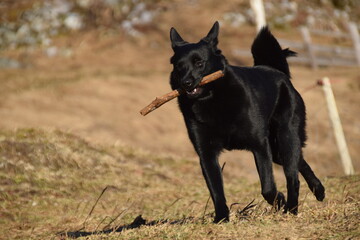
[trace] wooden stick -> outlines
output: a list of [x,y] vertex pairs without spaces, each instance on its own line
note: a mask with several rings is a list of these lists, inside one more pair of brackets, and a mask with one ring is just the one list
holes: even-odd
[[329,114],[333,128],[335,137],[340,155],[344,170],[345,174],[348,175],[352,175],[354,174],[354,170],[350,155],[347,146],[339,115],[336,104],[333,92],[331,86],[329,78],[325,77],[323,77],[320,83],[322,86],[325,96],[328,108]]
[[[143,108],[140,112],[140,114],[144,116],[158,108],[165,103],[179,96],[184,91],[181,89],[176,89],[162,96],[158,97],[155,98],[150,104]],[[220,71],[215,72],[204,77],[203,78],[199,84],[199,86],[202,86],[224,76],[224,75],[223,71],[219,70]]]

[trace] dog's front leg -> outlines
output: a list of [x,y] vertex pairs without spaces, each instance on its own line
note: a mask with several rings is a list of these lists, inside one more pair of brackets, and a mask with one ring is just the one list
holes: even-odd
[[200,163],[202,171],[204,177],[212,199],[214,204],[215,210],[215,216],[214,223],[218,223],[224,221],[229,221],[229,210],[226,204],[226,200],[223,187],[222,173],[221,168],[218,162],[218,157],[222,149],[221,140],[216,135],[211,128],[208,127],[191,118],[186,118],[185,116],[185,121],[188,131],[190,139],[200,159]]
[[199,154],[200,156],[200,162],[203,174],[205,179],[213,201],[215,209],[215,216],[214,223],[218,223],[224,221],[229,221],[229,210],[226,204],[226,200],[223,187],[222,173],[218,161],[218,153],[214,152],[210,152],[206,153],[203,152]]

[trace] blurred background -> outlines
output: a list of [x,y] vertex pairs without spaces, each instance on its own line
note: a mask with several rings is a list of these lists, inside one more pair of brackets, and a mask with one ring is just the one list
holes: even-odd
[[[217,19],[221,25],[219,46],[232,65],[251,65],[250,46],[256,34],[255,15],[248,0],[226,1],[204,0],[30,0],[0,0],[0,128],[9,130],[21,128],[59,129],[79,136],[97,144],[119,145],[159,154],[168,154],[197,160],[187,135],[181,114],[174,100],[144,118],[138,111],[156,97],[170,91],[169,76],[172,69],[169,60],[172,55],[169,39],[169,29],[174,26],[186,41],[196,42],[206,34]],[[356,0],[263,0],[267,23],[277,38],[282,39],[283,47],[298,47],[299,60],[308,56],[300,27],[305,27],[310,31],[312,44],[323,47],[327,54],[334,53],[327,62],[318,60],[315,66],[310,61],[292,62],[291,68],[294,84],[305,100],[308,117],[308,142],[305,152],[305,158],[320,176],[344,175],[330,122],[322,89],[316,86],[316,81],[327,75],[333,82],[333,88],[350,153],[356,172],[360,167],[360,69],[351,49],[354,44],[348,34],[350,21],[360,30],[360,2]],[[228,170],[255,181],[258,179],[252,154],[238,151],[224,154],[221,160],[229,165]],[[341,52],[345,52],[344,64],[336,63]],[[276,173],[283,171],[276,167]]]

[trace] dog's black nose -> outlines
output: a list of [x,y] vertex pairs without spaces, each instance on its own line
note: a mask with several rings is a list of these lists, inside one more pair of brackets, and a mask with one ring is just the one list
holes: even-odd
[[182,81],[183,87],[188,88],[192,86],[193,82],[192,80],[188,79],[184,80],[183,83]]

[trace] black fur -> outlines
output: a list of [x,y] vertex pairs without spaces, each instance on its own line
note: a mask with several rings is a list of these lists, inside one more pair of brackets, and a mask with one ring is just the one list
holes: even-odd
[[[223,150],[243,149],[251,151],[254,155],[261,184],[261,193],[268,203],[274,205],[279,209],[284,206],[286,212],[297,214],[299,189],[298,171],[303,175],[311,190],[320,202],[325,196],[325,189],[303,158],[302,148],[305,144],[306,137],[305,126],[305,108],[303,100],[290,81],[290,72],[286,57],[296,55],[288,49],[282,50],[278,42],[266,27],[262,29],[251,46],[254,59],[254,67],[238,67],[229,65],[217,46],[218,40],[219,25],[217,21],[206,36],[197,43],[189,43],[183,40],[173,27],[170,32],[171,41],[174,52],[171,62],[174,67],[170,78],[170,83],[173,89],[182,88],[187,93],[178,97],[179,105],[184,118],[190,139],[200,159],[200,164],[215,207],[216,214],[214,222],[229,221],[229,212],[224,194],[221,170],[218,161],[218,157]],[[283,166],[287,182],[287,203],[282,193],[277,191],[273,176],[272,161]],[[223,70],[225,74],[223,78],[201,87],[197,87],[202,77],[218,70]]]

